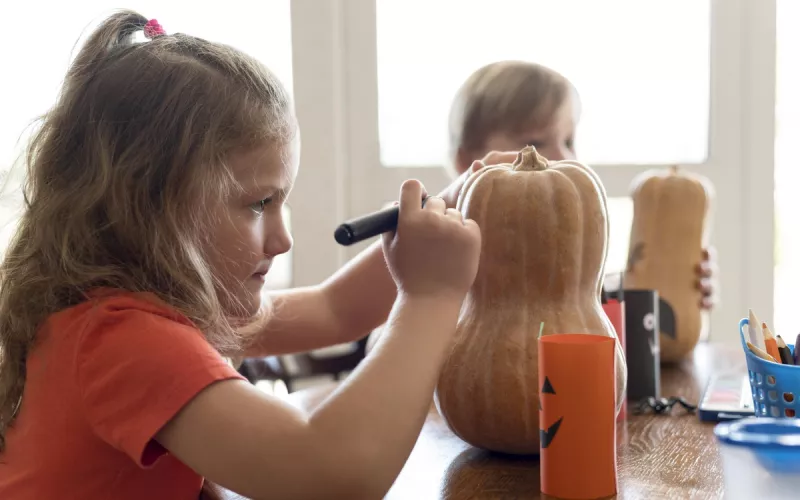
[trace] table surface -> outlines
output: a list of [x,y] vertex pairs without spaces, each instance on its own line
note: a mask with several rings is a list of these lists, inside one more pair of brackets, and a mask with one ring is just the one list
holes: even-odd
[[[618,424],[618,499],[712,499],[723,498],[723,474],[713,432],[714,424],[701,422],[695,414],[688,414],[677,404],[670,415],[628,415],[627,420]],[[534,458],[516,458],[496,455],[471,447],[451,433],[433,406],[415,447],[401,473],[385,498],[391,500],[412,500],[444,499],[457,500],[501,499],[506,500],[540,498],[538,459]],[[691,358],[677,365],[662,367],[661,381],[663,397],[681,396],[696,404],[710,374],[718,372],[746,372],[744,357],[739,346],[699,344]],[[292,393],[288,398],[293,405],[310,410],[324,400],[335,388],[335,383]]]

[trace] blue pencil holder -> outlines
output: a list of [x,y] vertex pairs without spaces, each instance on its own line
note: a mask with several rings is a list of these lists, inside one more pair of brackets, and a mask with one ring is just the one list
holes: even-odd
[[[754,412],[756,417],[790,418],[797,418],[800,405],[797,400],[800,396],[800,366],[775,363],[761,359],[751,352],[747,346],[744,328],[749,325],[749,320],[745,318],[739,322],[740,338],[745,354],[754,405]],[[794,345],[787,344],[794,355]]]

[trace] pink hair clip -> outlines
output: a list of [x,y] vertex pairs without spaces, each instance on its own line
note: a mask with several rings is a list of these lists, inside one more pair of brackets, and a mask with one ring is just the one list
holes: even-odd
[[166,35],[166,32],[156,19],[151,19],[145,24],[144,29],[144,34],[146,38],[151,39],[157,36]]

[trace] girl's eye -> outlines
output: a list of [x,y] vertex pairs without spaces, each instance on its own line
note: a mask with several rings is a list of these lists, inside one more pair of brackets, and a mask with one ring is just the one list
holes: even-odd
[[253,211],[259,214],[263,213],[266,206],[273,202],[273,197],[269,197],[252,204],[250,207]]

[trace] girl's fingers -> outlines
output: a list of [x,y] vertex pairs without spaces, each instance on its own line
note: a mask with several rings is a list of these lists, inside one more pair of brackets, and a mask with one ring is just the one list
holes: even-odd
[[445,212],[445,216],[456,221],[463,224],[464,222],[462,214],[458,210],[450,208],[448,208]]
[[444,199],[438,196],[432,196],[427,199],[424,206],[424,210],[428,210],[437,213],[445,213],[446,207],[447,209]]
[[715,273],[714,265],[707,261],[704,261],[696,266],[696,273],[702,278],[707,278],[713,276]]
[[714,291],[714,285],[713,280],[708,278],[704,278],[696,281],[696,288],[701,291],[704,297],[711,296]]

